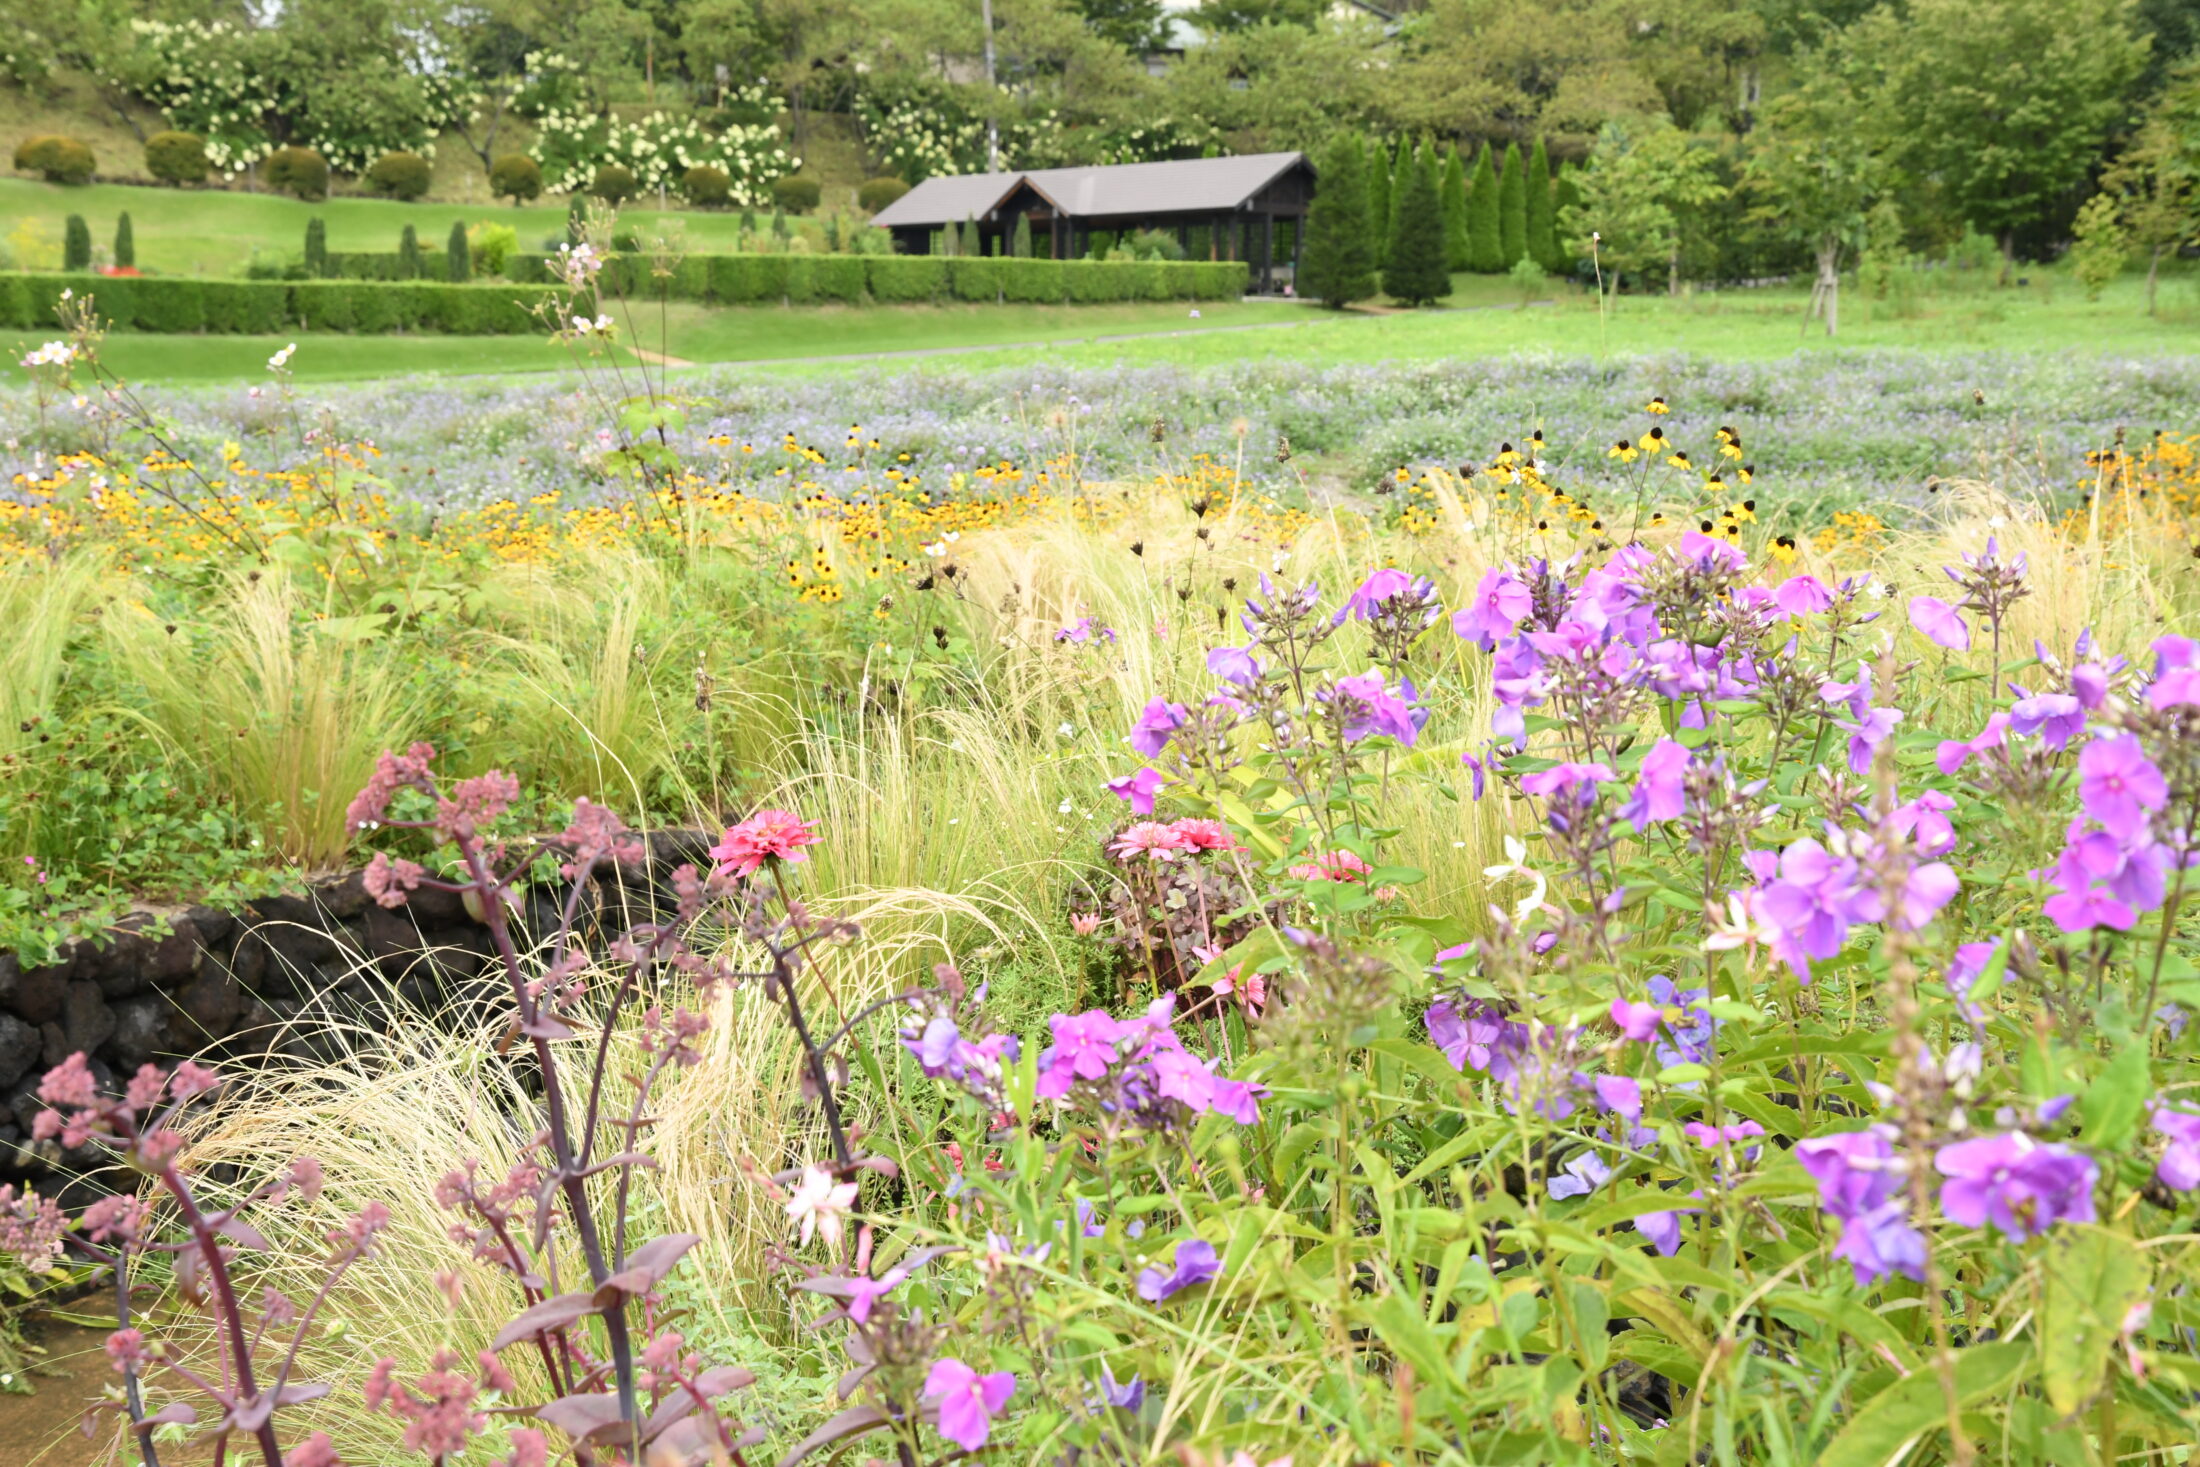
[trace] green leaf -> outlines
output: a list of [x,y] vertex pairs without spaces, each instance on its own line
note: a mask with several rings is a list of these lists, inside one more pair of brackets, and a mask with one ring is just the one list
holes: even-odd
[[1452,1377],[1440,1331],[1448,1331],[1449,1326],[1431,1326],[1401,1293],[1390,1292],[1375,1300],[1355,1304],[1350,1312],[1370,1327],[1402,1359],[1409,1363],[1424,1382],[1443,1382]]
[[2078,1107],[2083,1124],[2082,1139],[2089,1145],[2112,1153],[2128,1147],[2136,1132],[2152,1082],[2146,1048],[2135,1045],[2121,1051],[2087,1089]]
[[2151,1271],[2147,1258],[2129,1237],[2098,1227],[2072,1226],[2056,1230],[2041,1256],[2043,1287],[2040,1339],[2044,1386],[2051,1405],[2066,1416],[2077,1411],[2097,1392],[2129,1309],[2147,1296]]
[[[1897,1381],[1857,1408],[1846,1427],[1830,1443],[1818,1459],[1817,1467],[1885,1467],[1905,1455],[1916,1438],[1946,1423],[1947,1409],[1940,1373],[1929,1364]],[[2031,1352],[2024,1342],[1998,1341],[1958,1352],[1955,1365],[1956,1393],[1960,1405],[2000,1394],[2024,1367]]]

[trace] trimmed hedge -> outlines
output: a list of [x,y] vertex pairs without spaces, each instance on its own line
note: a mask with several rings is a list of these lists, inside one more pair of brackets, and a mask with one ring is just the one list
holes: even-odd
[[868,257],[868,284],[872,298],[883,303],[925,302],[938,299],[946,293],[948,259],[940,256],[881,256]]
[[202,332],[273,335],[295,328],[324,331],[380,332],[423,330],[465,335],[528,334],[541,328],[531,309],[540,302],[561,299],[559,291],[500,282],[457,286],[437,282],[321,281],[214,281],[161,277],[101,279],[88,287],[82,276],[16,273],[0,275],[0,326],[38,330],[56,327],[55,307],[64,288],[94,296],[98,313],[125,329],[167,333]]

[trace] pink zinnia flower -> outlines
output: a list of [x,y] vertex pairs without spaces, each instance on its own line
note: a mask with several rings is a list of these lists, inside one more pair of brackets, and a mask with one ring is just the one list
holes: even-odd
[[722,841],[708,853],[721,872],[737,876],[751,876],[769,860],[782,860],[797,865],[807,860],[803,848],[821,841],[814,827],[792,812],[780,809],[763,809],[727,831]]
[[1227,851],[1235,849],[1236,843],[1228,827],[1221,821],[1203,818],[1185,818],[1174,822],[1173,828],[1186,849],[1197,851]]
[[1192,848],[1175,826],[1152,821],[1143,821],[1132,825],[1119,834],[1110,847],[1110,853],[1119,860],[1129,862],[1141,856],[1156,862],[1171,860],[1178,852]]
[[1349,850],[1339,849],[1317,857],[1315,861],[1290,867],[1290,876],[1298,880],[1349,883],[1358,881],[1372,869],[1367,862]]

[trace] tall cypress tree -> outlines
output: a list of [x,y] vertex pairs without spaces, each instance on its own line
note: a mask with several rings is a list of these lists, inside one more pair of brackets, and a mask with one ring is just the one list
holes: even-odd
[[1391,179],[1388,155],[1379,140],[1370,139],[1362,155],[1364,191],[1367,202],[1366,229],[1369,241],[1373,268],[1379,269],[1386,258],[1389,234]]
[[1498,274],[1505,270],[1499,220],[1499,189],[1492,151],[1486,141],[1478,157],[1467,201],[1470,268],[1477,273]]
[[1433,145],[1421,148],[1408,160],[1395,195],[1397,225],[1383,279],[1385,292],[1402,303],[1421,306],[1450,294],[1450,279]]
[[446,252],[447,257],[446,278],[450,283],[465,283],[472,278],[471,261],[465,227],[462,221],[454,221],[447,241]]
[[1556,236],[1552,181],[1547,148],[1544,140],[1540,135],[1536,140],[1528,162],[1526,181],[1525,225],[1528,256],[1550,273],[1563,273],[1567,267]]
[[303,261],[306,274],[312,278],[326,278],[329,274],[329,267],[325,223],[323,219],[317,216],[309,220],[305,234]]
[[1447,149],[1440,194],[1445,236],[1447,265],[1454,271],[1466,270],[1470,263],[1467,205],[1467,188],[1464,164],[1458,148],[1454,145]]
[[81,215],[70,214],[65,223],[63,257],[63,269],[67,271],[82,271],[91,269],[92,259],[91,235],[87,224]]
[[420,278],[422,263],[416,227],[408,222],[402,229],[399,252],[398,272],[400,277],[408,280]]
[[1318,159],[1316,189],[1307,219],[1307,235],[1296,289],[1301,296],[1319,300],[1331,308],[1340,308],[1374,293],[1368,169],[1360,138],[1347,130],[1333,134]]
[[1525,257],[1527,243],[1525,165],[1516,141],[1507,145],[1498,192],[1500,240],[1505,267],[1509,269]]
[[1032,240],[1028,215],[1019,215],[1013,235],[1012,251],[1014,258],[1025,259],[1032,258]]
[[[1389,258],[1389,247],[1397,233],[1401,199],[1416,164],[1416,153],[1410,140],[1401,134],[1392,158],[1388,164],[1390,184],[1388,213],[1384,221],[1379,250],[1382,261],[1387,265]],[[1385,166],[1378,156],[1377,167]]]
[[958,253],[969,258],[979,258],[985,255],[980,231],[973,217],[966,216]]
[[119,268],[135,268],[134,246],[134,233],[131,215],[124,210],[118,217],[113,248],[113,264]]

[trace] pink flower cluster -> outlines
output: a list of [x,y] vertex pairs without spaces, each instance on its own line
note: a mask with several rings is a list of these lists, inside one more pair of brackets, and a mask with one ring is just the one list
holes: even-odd
[[785,809],[767,808],[727,830],[720,843],[707,852],[722,876],[749,877],[771,860],[797,865],[807,860],[805,848],[822,840],[812,823]]
[[1180,855],[1237,850],[1234,838],[1225,823],[1213,819],[1188,817],[1171,822],[1141,821],[1130,826],[1116,836],[1109,848],[1111,855],[1126,863],[1142,858],[1152,862],[1168,861]]
[[1157,1128],[1166,1127],[1186,1112],[1195,1116],[1213,1111],[1247,1126],[1259,1120],[1258,1099],[1267,1092],[1257,1083],[1232,1080],[1215,1075],[1211,1062],[1184,1050],[1172,1027],[1173,996],[1163,995],[1136,1018],[1119,1021],[1099,1008],[1076,1015],[1054,1014],[1049,1021],[1054,1042],[1039,1055],[1038,1098],[1062,1101],[1083,1090],[1107,1113]]

